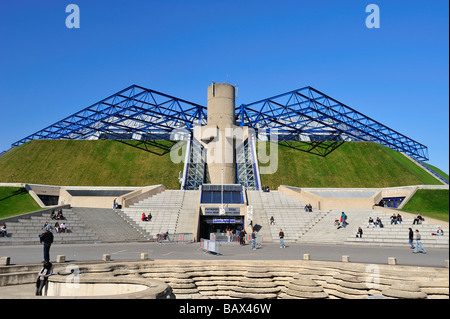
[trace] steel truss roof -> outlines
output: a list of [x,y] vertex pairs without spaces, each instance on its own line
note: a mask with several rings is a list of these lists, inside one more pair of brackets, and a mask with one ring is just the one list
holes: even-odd
[[180,99],[135,85],[133,85],[100,101],[62,120],[16,142],[11,146],[16,146],[35,139],[86,139],[99,136],[100,132],[120,138],[121,134],[130,133],[139,135],[158,132],[170,133],[175,129],[191,129],[195,124],[206,125],[206,108],[200,105]]
[[249,104],[244,104],[237,108],[237,120],[241,126],[249,126],[260,132],[266,130],[276,129],[281,134],[310,134],[334,137],[339,136],[344,140],[348,139],[356,141],[369,141],[381,144],[398,151],[403,152],[419,160],[428,160],[428,151],[427,147],[384,125],[334,99],[311,87],[306,87],[301,89],[289,92]]
[[[279,134],[292,135],[317,135],[325,138],[338,136],[343,140],[367,141],[376,142],[420,160],[428,160],[428,151],[427,147],[384,125],[330,97],[311,87],[307,87],[289,92],[249,104],[243,104],[236,108],[236,121],[242,126],[250,126],[259,133],[276,128]],[[92,105],[12,144],[13,147],[35,139],[80,139],[99,138],[102,133],[119,138],[124,135],[141,140],[146,134],[169,133],[176,129],[192,129],[194,125],[206,125],[206,107],[187,101],[135,85],[133,85]]]

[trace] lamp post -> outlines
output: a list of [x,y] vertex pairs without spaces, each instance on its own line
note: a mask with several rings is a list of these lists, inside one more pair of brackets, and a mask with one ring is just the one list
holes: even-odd
[[225,213],[223,199],[223,167],[221,170],[221,204],[219,213],[220,215],[224,215]]

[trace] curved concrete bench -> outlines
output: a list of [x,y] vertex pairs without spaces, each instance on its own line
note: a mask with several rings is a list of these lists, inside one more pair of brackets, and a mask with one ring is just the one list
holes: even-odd
[[81,299],[87,298],[88,299],[96,298],[101,299],[156,299],[170,299],[174,297],[171,289],[168,285],[161,281],[153,279],[151,280],[139,278],[103,278],[99,276],[84,278],[82,276],[78,277],[79,282],[68,281],[68,276],[60,275],[50,276],[46,292],[46,297],[64,298],[65,297]]

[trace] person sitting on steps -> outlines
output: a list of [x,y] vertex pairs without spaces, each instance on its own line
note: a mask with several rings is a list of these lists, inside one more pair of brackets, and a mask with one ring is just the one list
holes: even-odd
[[424,222],[425,220],[420,214],[419,212],[417,216],[414,220],[413,222],[413,226],[415,224],[422,224],[423,220]]

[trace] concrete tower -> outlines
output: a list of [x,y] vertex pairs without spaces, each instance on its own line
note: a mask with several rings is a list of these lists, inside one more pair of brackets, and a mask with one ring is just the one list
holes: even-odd
[[206,158],[211,184],[222,184],[223,177],[223,184],[236,184],[236,144],[241,142],[244,138],[242,131],[248,132],[247,129],[243,129],[235,125],[235,87],[231,85],[223,83],[213,83],[208,87],[207,98],[207,125],[202,127],[196,127],[194,130],[194,136],[207,150],[207,158]]

